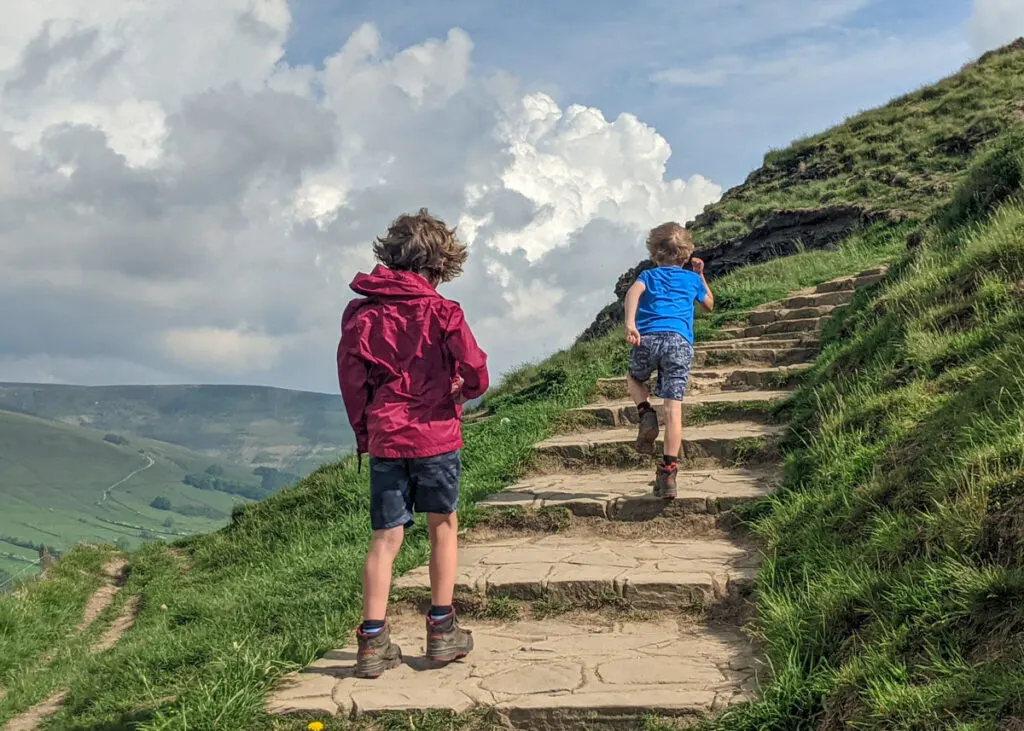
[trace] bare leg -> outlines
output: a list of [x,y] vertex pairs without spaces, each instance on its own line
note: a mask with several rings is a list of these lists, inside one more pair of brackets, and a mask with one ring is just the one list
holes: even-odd
[[448,606],[452,604],[458,564],[458,520],[457,513],[453,512],[449,514],[427,513],[427,519],[431,550],[429,569],[431,587],[432,605],[437,607]]
[[678,458],[680,454],[682,439],[682,401],[665,399],[664,403],[666,423],[664,441],[664,455]]
[[649,400],[650,394],[646,385],[638,381],[631,376],[627,374],[627,386],[629,395],[636,405],[638,405]]
[[393,562],[399,551],[404,537],[404,526],[398,526],[393,528],[373,531],[370,547],[364,567],[363,584],[363,621],[377,621],[385,619],[392,576]]

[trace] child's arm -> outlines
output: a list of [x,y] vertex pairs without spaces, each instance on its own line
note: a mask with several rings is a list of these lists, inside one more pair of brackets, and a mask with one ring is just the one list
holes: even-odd
[[456,305],[452,311],[447,328],[446,341],[449,351],[457,364],[457,376],[462,379],[461,390],[461,399],[470,400],[482,396],[489,388],[489,378],[486,353],[479,347],[466,321],[461,307]]
[[642,338],[636,328],[636,314],[640,298],[646,289],[644,282],[637,280],[629,289],[626,294],[624,302],[625,312],[625,317],[626,339],[632,345],[639,346]]
[[692,270],[699,275],[704,288],[704,297],[697,300],[705,312],[709,313],[713,311],[715,302],[714,296],[709,287],[704,274],[704,260],[694,257],[691,260]]
[[347,309],[342,319],[342,335],[337,352],[337,364],[340,389],[350,424],[356,436],[358,454],[368,453],[368,435],[366,410],[371,398],[371,391],[366,363],[357,355],[358,332],[348,324],[354,310]]

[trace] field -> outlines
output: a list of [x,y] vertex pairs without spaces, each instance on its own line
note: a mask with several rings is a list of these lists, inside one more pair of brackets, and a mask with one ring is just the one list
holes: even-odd
[[[137,547],[143,538],[166,540],[213,530],[227,521],[234,503],[251,501],[222,492],[196,489],[182,483],[186,474],[203,473],[215,460],[173,445],[134,437],[119,445],[105,440],[103,433],[0,410],[0,570],[12,574],[32,568],[40,543],[57,552],[69,549],[77,542],[116,544],[128,548]],[[243,468],[223,464],[225,477],[257,487],[261,480]],[[151,508],[152,500],[166,496],[172,507],[194,515]]]
[[304,476],[321,464],[349,453],[354,442],[339,395],[250,386],[125,386],[89,387],[40,384],[0,384],[0,408],[108,432],[132,434],[172,444],[242,466],[268,466]]

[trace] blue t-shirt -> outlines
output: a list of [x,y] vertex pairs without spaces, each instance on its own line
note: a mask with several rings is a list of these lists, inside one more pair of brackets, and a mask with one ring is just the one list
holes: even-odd
[[694,301],[704,303],[706,290],[700,276],[679,266],[667,266],[654,268],[643,271],[636,280],[644,283],[646,289],[640,297],[636,317],[637,331],[642,335],[660,332],[672,332],[680,334],[693,344]]

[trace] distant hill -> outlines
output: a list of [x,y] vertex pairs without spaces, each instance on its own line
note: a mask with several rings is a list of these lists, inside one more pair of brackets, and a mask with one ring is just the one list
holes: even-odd
[[190,450],[245,466],[267,466],[302,475],[322,464],[350,452],[355,442],[339,395],[254,386],[210,385],[182,386],[115,386],[93,387],[41,384],[0,383],[0,409],[108,432],[134,434],[185,447]]
[[244,468],[173,445],[139,437],[111,434],[7,411],[0,411],[0,570],[13,574],[37,558],[40,544],[58,552],[69,549],[77,542],[110,543],[133,548],[148,539],[169,539],[214,530],[226,522],[234,505],[265,497],[284,486]]

